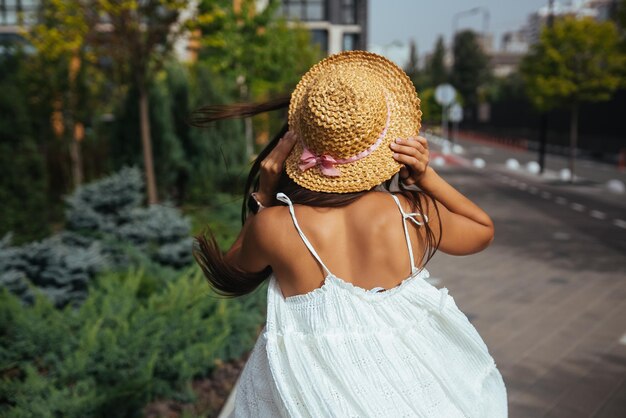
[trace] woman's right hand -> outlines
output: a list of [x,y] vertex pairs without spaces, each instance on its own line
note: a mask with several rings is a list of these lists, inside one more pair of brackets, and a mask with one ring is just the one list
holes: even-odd
[[429,154],[428,141],[423,137],[419,136],[406,139],[399,138],[390,144],[391,149],[394,151],[393,158],[404,165],[400,171],[400,177],[407,186],[421,182],[428,170],[429,158]]

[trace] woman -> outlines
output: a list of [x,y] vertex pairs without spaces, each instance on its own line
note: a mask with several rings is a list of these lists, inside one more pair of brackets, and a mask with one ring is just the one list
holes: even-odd
[[480,252],[494,240],[494,225],[487,214],[442,179],[429,165],[428,141],[419,135],[421,112],[413,84],[401,69],[381,56],[361,51],[336,54],[318,63],[304,75],[289,99],[257,106],[210,107],[199,110],[196,125],[227,117],[248,116],[289,104],[288,125],[255,160],[245,191],[254,190],[249,200],[250,213],[233,247],[223,256],[213,238],[197,237],[194,255],[214,289],[225,295],[246,295],[269,277],[267,322],[243,370],[237,389],[233,417],[507,417],[507,396],[502,377],[480,336],[445,289],[437,289],[425,280],[430,275],[425,265],[437,249],[456,256]]

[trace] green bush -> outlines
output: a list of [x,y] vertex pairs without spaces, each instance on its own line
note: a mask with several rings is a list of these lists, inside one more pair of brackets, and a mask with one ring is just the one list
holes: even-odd
[[154,281],[142,269],[123,274],[108,274],[95,279],[86,300],[79,308],[56,309],[49,299],[36,290],[35,303],[30,307],[5,289],[0,290],[0,417],[81,417],[102,416],[131,417],[140,416],[142,407],[154,399],[163,398],[192,401],[191,380],[196,377],[209,376],[218,358],[226,361],[243,356],[252,345],[265,315],[266,284],[250,295],[234,299],[219,298],[211,291],[197,268],[192,267],[157,292],[145,297],[145,286]]
[[215,193],[210,203],[206,205],[198,206],[187,205],[182,208],[183,212],[191,219],[192,234],[196,235],[204,231],[209,227],[215,235],[220,247],[224,249],[228,248],[232,245],[241,229],[241,206],[243,198],[239,195],[228,194],[224,193]]

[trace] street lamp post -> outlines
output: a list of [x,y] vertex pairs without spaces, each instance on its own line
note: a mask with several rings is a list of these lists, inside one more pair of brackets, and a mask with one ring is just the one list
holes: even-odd
[[455,13],[453,17],[452,38],[451,44],[454,50],[454,42],[457,30],[458,30],[458,22],[462,16],[467,16],[474,15],[482,11],[482,34],[484,42],[487,36],[490,17],[490,11],[485,7],[478,6],[467,10]]
[[401,47],[404,45],[401,41],[397,40],[393,40],[391,43],[385,44],[382,48],[383,51],[383,55],[388,58],[390,58],[386,55],[388,54],[388,49],[392,47]]
[[[489,10],[486,7],[478,6],[467,10],[455,13],[453,17],[452,24],[452,40],[451,44],[452,52],[452,65],[454,65],[454,54],[456,38],[456,34],[458,29],[458,22],[462,16],[467,16],[474,15],[478,13],[482,13],[482,45],[483,49],[486,49],[487,36],[490,16]],[[452,72],[450,72],[450,77],[451,79]]]
[[[545,158],[547,143],[548,117],[547,112],[545,111],[541,113],[540,120],[539,148],[539,163],[540,169],[539,173],[542,174],[544,173],[545,163]],[[554,0],[548,0],[548,11],[547,24],[548,30],[552,30],[554,19],[553,7],[554,9]]]

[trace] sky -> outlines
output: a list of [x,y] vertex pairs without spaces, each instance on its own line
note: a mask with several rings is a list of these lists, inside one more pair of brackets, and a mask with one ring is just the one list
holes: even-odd
[[[547,5],[548,0],[390,0],[369,0],[369,30],[368,49],[385,55],[399,64],[404,64],[408,55],[408,41],[415,39],[420,57],[432,50],[438,36],[442,34],[447,45],[450,41],[453,28],[453,21],[456,14],[481,6],[489,12],[488,31],[494,34],[494,46],[498,49],[502,33],[520,28],[526,21],[529,14]],[[470,15],[466,14],[458,15],[458,30],[469,28],[481,32],[483,25],[483,12]],[[398,42],[404,45],[399,47]]]

